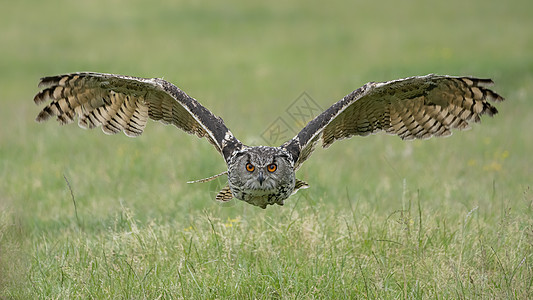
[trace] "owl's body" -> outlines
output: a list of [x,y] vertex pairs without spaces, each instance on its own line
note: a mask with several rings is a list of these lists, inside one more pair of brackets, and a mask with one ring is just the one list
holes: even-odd
[[276,204],[283,205],[283,200],[287,199],[294,191],[296,181],[294,167],[294,162],[288,152],[279,147],[256,146],[258,147],[247,147],[233,154],[228,164],[228,184],[232,194],[236,198],[257,206],[264,208],[268,205]]
[[471,122],[479,122],[482,114],[494,115],[498,110],[487,101],[503,101],[502,97],[486,87],[493,82],[489,79],[432,75],[419,76],[379,83],[368,83],[349,94],[312,120],[292,139],[278,147],[257,146],[249,147],[240,142],[225,125],[222,119],[213,114],[194,99],[169,82],[156,78],[150,79],[108,74],[86,72],[69,74],[42,78],[39,86],[44,88],[33,98],[36,104],[52,100],[37,116],[37,121],[44,121],[53,116],[62,124],[72,123],[76,116],[80,127],[91,128],[102,126],[102,130],[108,134],[123,132],[130,137],[141,135],[149,118],[167,124],[172,124],[188,133],[206,138],[223,157],[228,167],[227,171],[199,182],[207,181],[227,173],[228,185],[221,190],[215,199],[226,202],[234,197],[250,204],[264,208],[274,204],[283,205],[285,200],[300,189],[308,187],[306,182],[296,179],[295,173],[312,153],[320,140],[325,148],[337,140],[351,137],[355,135],[364,136],[382,131],[389,134],[397,135],[403,139],[424,139],[436,136],[446,136],[451,134],[451,129],[466,129]]

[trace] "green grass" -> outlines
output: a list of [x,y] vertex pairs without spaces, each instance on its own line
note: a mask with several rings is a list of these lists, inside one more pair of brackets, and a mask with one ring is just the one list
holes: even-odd
[[[531,1],[373,1],[365,4],[354,1],[271,1],[259,3],[244,1],[201,3],[194,1],[27,1],[6,2],[0,11],[0,263],[0,299],[199,298],[316,298],[527,299],[533,296],[533,144],[531,129],[533,125],[533,5]],[[171,127],[150,122],[143,137],[105,136],[100,130],[84,131],[75,125],[60,127],[56,123],[37,124],[33,121],[39,110],[32,102],[39,77],[74,71],[98,71],[149,77],[163,77],[179,86],[225,120],[237,138],[248,144],[261,144],[260,134],[304,91],[324,108],[366,82],[432,73],[489,77],[496,81],[495,89],[508,100],[498,105],[500,114],[450,138],[405,142],[395,137],[381,135],[338,142],[326,150],[318,149],[297,174],[312,186],[289,199],[284,207],[257,208],[235,200],[224,206],[212,200],[225,181],[191,185],[185,182],[225,171],[224,162],[207,142],[191,137]]]

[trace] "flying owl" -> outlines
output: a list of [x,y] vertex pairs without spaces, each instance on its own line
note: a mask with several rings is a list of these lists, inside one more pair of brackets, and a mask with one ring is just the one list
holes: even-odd
[[324,149],[336,141],[356,135],[364,136],[382,131],[388,134],[397,135],[404,140],[425,139],[435,136],[449,136],[453,128],[462,129],[468,128],[470,122],[479,122],[482,114],[494,115],[498,110],[487,101],[499,102],[505,100],[487,87],[494,83],[489,79],[433,75],[418,76],[380,83],[371,82],[352,92],[313,119],[293,138],[278,147],[258,146],[247,146],[237,139],[226,126],[222,120],[173,84],[158,78],[143,78],[100,73],[82,72],[41,78],[39,85],[42,90],[33,98],[36,105],[51,100],[37,116],[36,121],[41,122],[55,116],[61,125],[71,123],[77,117],[79,126],[83,128],[94,128],[100,126],[105,134],[115,134],[122,131],[129,137],[141,136],[149,118],[167,124],[172,124],[186,132],[208,140],[224,158],[228,168],[225,172],[196,182],[205,182],[226,174],[229,182],[216,196],[217,201],[230,201],[233,197],[262,208],[275,204],[283,205],[285,200],[300,189],[309,187],[307,183],[296,178],[295,173],[309,157],[320,140]]

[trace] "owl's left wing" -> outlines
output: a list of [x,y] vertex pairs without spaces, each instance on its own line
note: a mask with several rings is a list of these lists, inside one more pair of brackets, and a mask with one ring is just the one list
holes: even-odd
[[337,140],[351,137],[355,135],[364,136],[382,131],[389,134],[397,135],[403,139],[425,139],[435,136],[446,136],[451,134],[451,129],[467,129],[471,122],[480,122],[480,115],[487,114],[491,116],[497,113],[497,109],[488,102],[488,100],[498,102],[504,100],[501,96],[486,87],[493,84],[492,80],[466,77],[443,76],[430,74],[425,76],[418,76],[380,83],[368,83],[343,98],[311,121],[292,139],[281,146],[293,156],[296,170],[310,155],[320,139],[324,149]]
[[216,116],[194,99],[174,85],[162,79],[156,78],[143,78],[110,74],[87,72],[82,72],[41,78],[39,85],[42,89],[34,98],[36,105],[50,100],[49,104],[42,109],[36,120],[40,122],[44,121],[51,117],[56,117],[61,124],[71,123],[77,115],[79,127],[92,128],[102,125],[102,130],[107,134],[114,134],[122,131],[130,137],[141,135],[146,125],[148,118],[167,124],[172,124],[190,134],[206,138],[224,157],[227,162],[232,153],[242,147],[242,143],[236,139],[226,126],[221,118]]

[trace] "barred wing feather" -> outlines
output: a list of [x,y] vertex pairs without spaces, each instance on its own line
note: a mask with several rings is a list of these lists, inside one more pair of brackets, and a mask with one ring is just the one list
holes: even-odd
[[128,136],[133,137],[141,135],[146,125],[148,118],[167,124],[172,124],[190,134],[194,134],[201,138],[205,137],[227,160],[234,151],[241,148],[242,144],[233,135],[225,125],[222,119],[213,114],[194,99],[169,82],[158,78],[143,78],[100,73],[83,72],[41,78],[39,85],[42,89],[34,98],[35,104],[40,104],[50,100],[49,104],[44,107],[37,117],[38,123],[54,117],[62,124],[72,123],[77,116],[79,126],[83,128],[94,128],[100,126],[105,134],[114,134],[122,131]]
[[281,146],[293,155],[296,170],[311,154],[320,139],[323,147],[327,147],[337,140],[348,138],[355,135],[364,136],[382,131],[386,133],[396,135],[405,140],[418,139],[425,139],[436,136],[446,136],[451,134],[452,129],[468,129],[471,122],[480,122],[480,116],[484,114],[491,116],[497,113],[497,109],[488,101],[500,102],[504,100],[501,96],[489,89],[489,85],[493,84],[492,80],[466,77],[442,76],[429,74],[425,76],[418,76],[380,83],[368,83],[344,97],[310,122],[292,139]]

